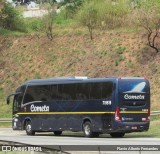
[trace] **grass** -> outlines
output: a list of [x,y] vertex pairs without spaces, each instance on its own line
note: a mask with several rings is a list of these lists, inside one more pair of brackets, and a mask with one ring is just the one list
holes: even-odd
[[8,105],[6,104],[5,100],[0,100],[1,111],[0,112],[0,118],[11,118],[12,116],[12,104]]
[[20,36],[27,35],[27,33],[15,31],[8,30],[0,27],[0,35],[9,36]]
[[144,137],[149,137],[156,138],[160,138],[160,133],[159,129],[160,125],[160,121],[158,120],[154,120],[152,121],[151,121],[149,130],[146,132],[140,132],[126,135],[128,136],[126,137],[130,137],[132,136],[135,137],[133,136],[137,137],[135,136],[139,137],[137,136]]
[[6,122],[4,123],[0,123],[0,128],[11,128],[12,127],[12,123],[10,122]]

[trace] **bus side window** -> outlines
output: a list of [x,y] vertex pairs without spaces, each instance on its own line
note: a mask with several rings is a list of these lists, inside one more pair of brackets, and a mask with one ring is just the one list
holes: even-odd
[[19,111],[21,107],[22,97],[21,93],[20,95],[17,95],[14,97],[13,108],[14,113],[15,111]]
[[26,104],[26,103],[34,101],[33,97],[29,94],[26,94],[24,98],[23,103]]
[[89,100],[90,92],[90,83],[83,83],[81,84],[77,83],[76,86],[76,93],[75,91],[76,95],[76,99],[79,100]]
[[103,83],[102,92],[102,98],[107,98],[111,96],[114,88],[114,86],[113,82],[105,82],[107,83]]

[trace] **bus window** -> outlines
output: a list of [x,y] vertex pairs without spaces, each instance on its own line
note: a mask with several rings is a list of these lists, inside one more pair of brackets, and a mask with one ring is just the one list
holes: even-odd
[[90,91],[90,99],[101,99],[102,97],[102,93],[103,83],[90,83],[91,90]]
[[88,100],[89,99],[90,91],[90,85],[91,84],[87,83],[78,84],[80,83],[76,84],[76,100]]
[[49,95],[50,94],[49,90],[49,86],[47,85],[43,86],[28,86],[24,99],[23,103],[25,104],[30,102],[37,101],[49,101],[51,99]]
[[148,83],[143,80],[120,80],[119,85],[119,90],[122,94],[124,92],[133,93],[133,92],[138,93],[149,92],[149,88]]
[[50,98],[52,100],[57,100],[58,96],[58,86],[56,85],[51,85],[49,86]]
[[20,110],[21,106],[22,99],[23,97],[21,93],[20,95],[16,95],[14,98],[13,105],[13,112],[14,114],[18,111]]
[[105,99],[111,96],[112,95],[113,87],[113,83],[111,82],[104,82],[100,83],[91,83],[90,86],[91,87],[90,94],[90,99]]
[[113,82],[105,82],[104,84],[103,82],[102,89],[102,99],[104,99],[112,96],[112,91],[113,93],[114,86]]
[[62,99],[67,100],[74,100],[75,99],[75,95],[76,85],[74,84],[64,84],[63,86],[63,90],[64,98]]

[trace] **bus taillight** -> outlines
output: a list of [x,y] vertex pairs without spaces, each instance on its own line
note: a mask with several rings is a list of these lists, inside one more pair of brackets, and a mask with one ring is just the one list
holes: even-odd
[[150,121],[150,108],[148,108],[147,118],[146,116],[146,118],[142,118],[142,121],[146,122]]
[[118,106],[116,109],[115,116],[115,120],[121,122],[122,121],[120,117],[120,110]]
[[147,121],[151,120],[150,119],[150,106],[148,109]]

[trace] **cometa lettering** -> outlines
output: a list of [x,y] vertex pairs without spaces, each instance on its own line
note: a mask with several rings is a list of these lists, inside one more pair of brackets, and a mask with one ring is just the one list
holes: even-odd
[[143,95],[133,95],[125,94],[124,97],[124,99],[128,100],[129,98],[129,100],[132,99],[136,99],[139,100],[137,99],[144,100],[145,98],[145,96]]
[[32,104],[30,108],[31,112],[48,112],[49,110],[49,106],[43,105],[45,106],[34,106],[34,104]]

